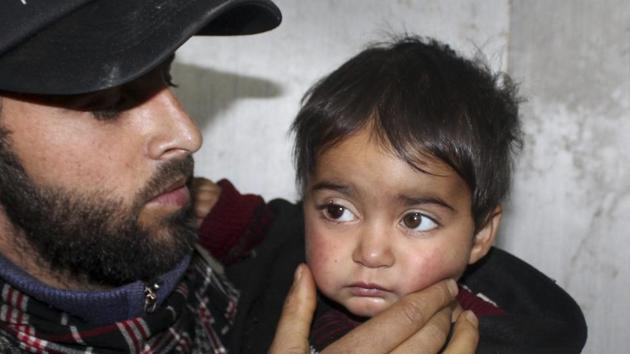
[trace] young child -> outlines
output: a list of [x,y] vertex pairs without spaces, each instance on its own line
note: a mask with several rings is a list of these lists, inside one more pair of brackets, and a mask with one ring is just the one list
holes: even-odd
[[[513,153],[521,147],[521,135],[515,86],[506,75],[494,75],[485,65],[461,57],[447,46],[436,41],[406,36],[394,42],[370,47],[351,59],[311,88],[293,125],[298,183],[302,192],[306,259],[321,295],[311,334],[311,341],[316,350],[321,350],[365,319],[374,316],[407,294],[424,288],[446,278],[460,279],[469,265],[481,260],[490,251],[500,223],[503,202],[510,185]],[[202,226],[202,240],[222,245],[214,248],[221,259],[233,261],[244,255],[263,239],[274,212],[255,196],[241,196],[243,229],[227,231],[220,237],[222,225]],[[504,316],[505,310],[462,287],[458,300],[462,308],[473,310],[477,316]],[[220,184],[227,197],[239,195],[227,181]],[[220,195],[216,213],[228,205]]]

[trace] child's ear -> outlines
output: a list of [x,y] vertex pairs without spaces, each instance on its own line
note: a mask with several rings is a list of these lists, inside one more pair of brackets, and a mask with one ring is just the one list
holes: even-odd
[[475,234],[468,264],[472,264],[476,262],[481,258],[487,254],[491,246],[493,245],[500,222],[502,214],[502,210],[501,206],[497,206],[491,215],[485,226]]

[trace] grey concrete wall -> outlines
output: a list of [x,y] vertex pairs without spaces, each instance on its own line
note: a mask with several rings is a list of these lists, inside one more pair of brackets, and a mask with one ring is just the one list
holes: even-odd
[[518,0],[512,2],[510,26],[509,63],[510,71],[522,84],[522,91],[529,101],[522,106],[527,140],[516,178],[514,196],[501,244],[540,268],[557,281],[574,296],[586,314],[590,332],[585,353],[628,353],[627,332],[630,327],[630,302],[627,295],[630,290],[630,188],[630,35],[630,2],[622,0],[590,1],[545,1]]
[[406,31],[439,38],[466,55],[473,55],[480,50],[495,69],[507,69],[522,85],[522,93],[528,100],[522,107],[527,143],[517,170],[513,195],[508,204],[498,243],[542,270],[570,292],[583,308],[589,323],[589,339],[585,353],[626,353],[624,331],[630,327],[630,302],[624,299],[630,287],[630,261],[623,255],[630,247],[630,149],[625,146],[630,134],[630,4],[623,0],[592,1],[494,0],[322,0],[312,1],[276,0],[285,15],[280,28],[262,35],[238,38],[205,38],[192,40],[179,51],[174,70],[176,81],[182,86],[176,92],[203,129],[205,144],[196,156],[198,174],[214,178],[229,177],[242,191],[259,193],[266,197],[296,198],[287,129],[297,110],[300,97],[311,84],[362,48],[366,42],[387,38],[388,33]]

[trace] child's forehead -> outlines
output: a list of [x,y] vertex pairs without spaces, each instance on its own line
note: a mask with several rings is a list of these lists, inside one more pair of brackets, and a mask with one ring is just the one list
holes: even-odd
[[395,187],[399,184],[402,188],[406,185],[408,189],[420,189],[416,186],[434,186],[438,188],[462,191],[462,188],[468,189],[466,183],[448,163],[428,153],[419,151],[402,156],[389,144],[385,144],[374,136],[369,129],[363,129],[340,140],[319,154],[316,165],[311,178],[318,180],[344,181],[350,184],[354,182],[365,186],[382,187],[390,183]]
[[436,156],[428,150],[423,141],[417,139],[413,142],[408,142],[402,146],[396,146],[391,142],[386,134],[371,123],[353,132],[340,138],[327,146],[322,147],[318,153],[316,161],[318,163],[324,156],[343,154],[344,158],[350,161],[356,159],[361,158],[363,154],[372,155],[387,155],[392,158],[397,159],[405,163],[418,172],[438,176],[447,176],[456,172],[448,162]]

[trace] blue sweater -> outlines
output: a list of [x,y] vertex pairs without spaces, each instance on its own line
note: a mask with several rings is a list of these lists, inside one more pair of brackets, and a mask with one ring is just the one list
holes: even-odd
[[[42,302],[47,303],[60,310],[80,318],[89,323],[98,325],[121,321],[143,315],[145,296],[144,291],[145,285],[141,280],[114,289],[102,291],[76,291],[53,288],[41,282],[25,272],[0,254],[0,277],[17,289]],[[190,256],[187,256],[173,269],[159,277],[160,287],[157,291],[157,305],[161,304],[172,291],[186,271],[190,261]]]

